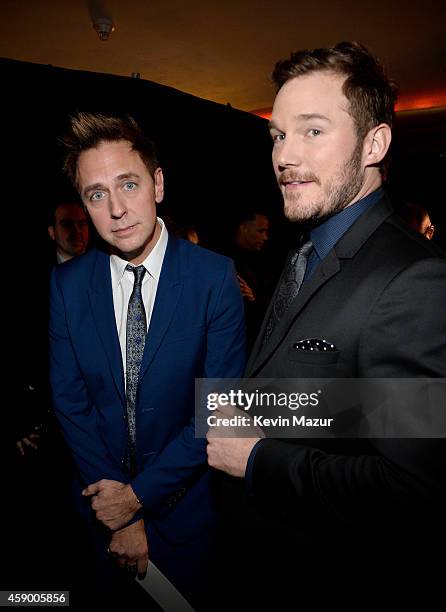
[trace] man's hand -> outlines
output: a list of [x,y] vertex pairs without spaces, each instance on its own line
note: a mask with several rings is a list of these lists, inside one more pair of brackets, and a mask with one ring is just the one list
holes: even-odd
[[130,525],[113,533],[109,548],[110,554],[115,557],[120,567],[136,567],[138,578],[143,580],[147,571],[149,555],[148,552],[148,544],[144,526],[144,522],[142,519]]
[[243,478],[245,475],[248,459],[253,448],[260,438],[216,438],[214,432],[209,432],[207,436],[208,440],[207,450],[208,458],[208,462],[211,467],[221,470],[232,476]]
[[[251,425],[245,426],[233,426],[224,424],[210,427],[207,435],[208,443],[207,448],[208,462],[211,467],[221,470],[232,476],[243,478],[245,475],[248,459],[252,450],[255,445],[261,438],[265,437],[263,431],[259,428]],[[234,407],[220,406],[214,413],[216,419],[226,419],[226,421],[235,416],[247,419],[246,413]],[[220,423],[226,422],[223,420]]]
[[35,427],[31,433],[16,441],[16,446],[17,450],[21,456],[24,456],[27,448],[35,451],[39,450],[40,435],[38,427]]
[[253,291],[246,281],[239,275],[237,275],[242,296],[252,302],[255,301],[255,295]]
[[117,481],[103,479],[90,485],[82,491],[82,495],[87,496],[94,496],[91,504],[93,509],[96,513],[96,518],[102,522],[105,526],[112,530],[117,530],[127,525],[134,515],[142,506],[138,501],[136,496],[131,486]]

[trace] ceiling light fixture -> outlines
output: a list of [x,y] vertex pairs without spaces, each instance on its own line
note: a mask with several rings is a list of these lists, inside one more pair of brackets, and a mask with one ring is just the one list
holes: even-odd
[[88,7],[93,27],[96,31],[101,41],[107,41],[112,33],[115,29],[115,25],[112,17],[109,11],[105,7],[101,0],[88,0]]

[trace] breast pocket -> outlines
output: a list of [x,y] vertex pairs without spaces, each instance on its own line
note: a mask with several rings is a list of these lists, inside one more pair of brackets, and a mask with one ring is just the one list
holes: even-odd
[[286,354],[287,368],[290,372],[294,372],[294,376],[313,378],[322,378],[335,376],[340,354],[340,350],[330,351],[305,351],[296,349],[293,347],[289,347]]

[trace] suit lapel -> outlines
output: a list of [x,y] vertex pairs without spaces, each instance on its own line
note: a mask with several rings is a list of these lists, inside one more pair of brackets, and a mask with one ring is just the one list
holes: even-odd
[[180,258],[178,252],[178,243],[175,238],[169,235],[167,246],[157,290],[155,301],[145,345],[144,352],[141,364],[139,378],[140,383],[146,373],[150,365],[153,360],[174,315],[182,291],[183,285],[180,272]]
[[117,330],[114,309],[109,256],[99,250],[92,276],[89,291],[89,295],[90,305],[97,330],[103,346],[106,357],[109,363],[111,373],[121,399],[125,404],[125,393],[124,378],[121,352]]
[[281,285],[290,253],[288,255],[284,262],[283,269],[265,314],[259,331],[256,340],[249,356],[245,370],[245,376],[250,376],[253,369],[253,366],[261,350],[266,327],[270,317],[272,308]]
[[386,194],[377,203],[366,211],[347,231],[320,264],[311,278],[307,281],[274,330],[266,345],[262,347],[262,341],[267,321],[278,290],[278,286],[269,306],[260,331],[247,365],[245,375],[247,377],[253,376],[256,370],[260,368],[271,355],[283,339],[294,320],[316,292],[331,278],[341,270],[341,260],[352,258],[382,223],[394,212]]
[[340,263],[333,249],[320,265],[312,276],[309,281],[305,282],[298,294],[274,329],[267,343],[262,346],[263,337],[265,329],[277,290],[271,302],[265,317],[251,357],[248,362],[245,375],[249,377],[266,361],[276,348],[286,334],[289,327],[317,290],[327,282],[332,277],[340,271]]

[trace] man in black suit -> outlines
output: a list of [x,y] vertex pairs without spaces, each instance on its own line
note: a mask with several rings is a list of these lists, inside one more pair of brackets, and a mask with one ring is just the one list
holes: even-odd
[[[277,64],[273,76],[278,89],[270,124],[273,147],[273,163],[287,218],[303,225],[303,274],[293,295],[287,293],[296,256],[290,258],[268,310],[247,366],[246,376],[258,378],[446,378],[446,262],[443,253],[423,237],[408,229],[396,216],[381,184],[380,167],[389,149],[396,92],[377,60],[363,47],[355,43],[340,43],[334,48],[300,52]],[[209,437],[208,456],[210,465],[234,477],[243,478],[246,495],[239,508],[240,532],[232,531],[244,543],[235,555],[245,569],[251,567],[262,595],[284,596],[287,582],[294,593],[299,579],[299,597],[312,593],[313,601],[326,597],[336,600],[338,588],[346,599],[356,586],[369,596],[387,587],[408,592],[424,574],[433,552],[432,542],[444,536],[442,513],[446,488],[445,449],[442,438],[365,439],[275,439],[218,437],[221,432],[213,427]],[[240,560],[241,549],[249,550],[248,560]]]
[[76,256],[83,254],[87,250],[89,237],[89,228],[87,216],[85,211],[81,204],[73,202],[61,202],[55,207],[52,220],[48,227],[48,233],[55,246],[57,264],[62,263]]

